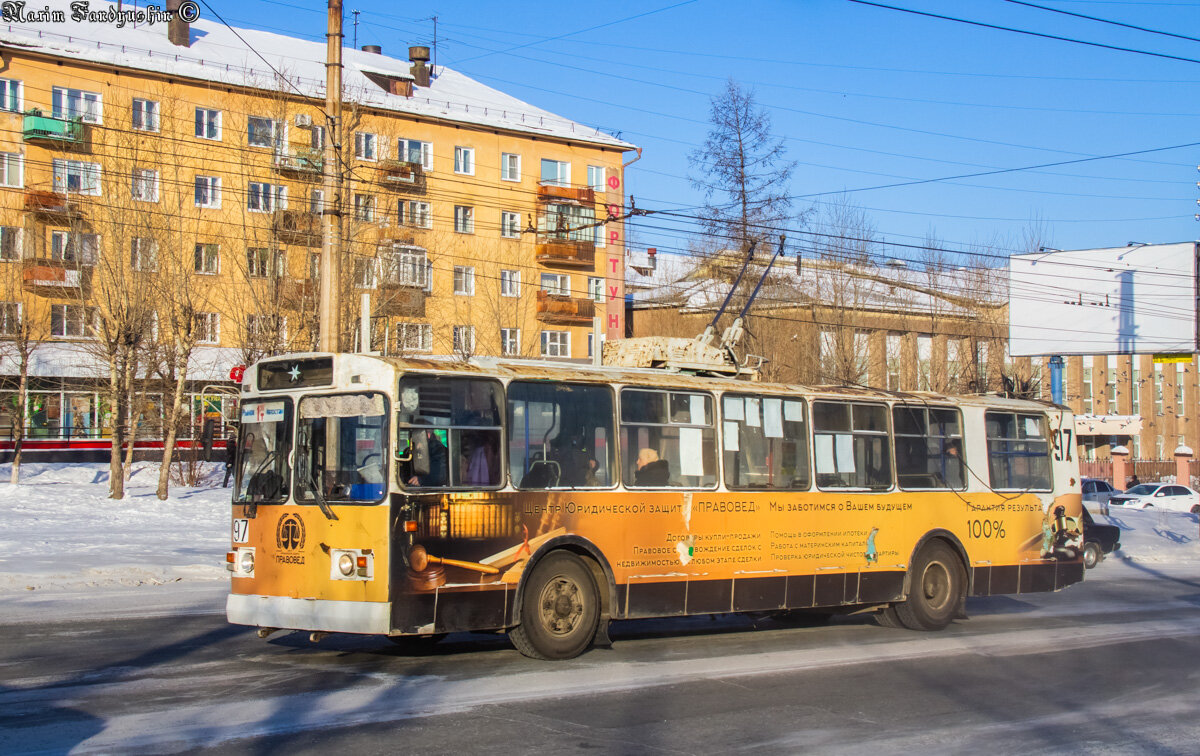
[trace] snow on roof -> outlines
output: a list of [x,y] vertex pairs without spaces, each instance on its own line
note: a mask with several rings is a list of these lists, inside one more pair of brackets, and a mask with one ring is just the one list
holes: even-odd
[[[71,20],[68,4],[63,0],[50,1],[49,8],[66,12],[66,23],[0,23],[0,44],[63,57],[227,84],[275,90],[282,89],[324,101],[326,44],[252,29],[235,29],[202,17],[190,25],[190,47],[175,46],[167,38],[167,23],[115,24]],[[630,150],[635,146],[592,127],[578,123],[532,105],[440,65],[429,87],[416,87],[412,98],[388,93],[366,76],[367,72],[411,80],[409,61],[379,54],[343,48],[343,80],[346,99],[366,105],[401,113],[529,133]],[[92,2],[92,12],[101,11],[111,4]]]
[[[98,351],[98,344],[83,342],[44,342],[37,347],[30,357],[29,376],[35,378],[80,378],[102,380],[108,378],[108,368]],[[229,372],[232,367],[242,363],[240,350],[226,347],[200,346],[193,350],[189,368],[188,379],[194,381],[229,382]],[[18,374],[18,365],[13,349],[0,347],[0,375],[13,376]]]

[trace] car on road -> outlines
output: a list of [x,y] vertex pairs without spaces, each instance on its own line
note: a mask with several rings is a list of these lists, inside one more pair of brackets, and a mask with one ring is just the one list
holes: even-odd
[[1168,483],[1143,483],[1132,487],[1123,493],[1111,495],[1109,501],[1110,506],[1118,506],[1131,509],[1157,508],[1170,511],[1187,512],[1200,512],[1200,494],[1186,486]]
[[1103,560],[1104,556],[1120,548],[1120,531],[1119,526],[1097,523],[1085,507],[1082,513],[1084,546],[1083,555],[1084,566],[1088,569],[1094,568]]
[[1106,508],[1112,495],[1122,493],[1105,480],[1093,478],[1083,478],[1081,481],[1082,497],[1085,504],[1097,504],[1102,511]]

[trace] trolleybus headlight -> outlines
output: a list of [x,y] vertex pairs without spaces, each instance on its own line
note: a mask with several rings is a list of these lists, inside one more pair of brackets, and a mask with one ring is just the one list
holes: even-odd
[[254,572],[254,552],[251,550],[244,550],[240,552],[238,564],[242,572],[248,574]]
[[354,574],[356,566],[356,561],[354,556],[348,553],[342,553],[337,560],[338,568],[342,575],[347,576]]

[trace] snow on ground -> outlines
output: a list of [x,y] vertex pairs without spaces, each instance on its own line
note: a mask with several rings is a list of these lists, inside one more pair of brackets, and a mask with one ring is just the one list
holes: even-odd
[[[107,499],[108,468],[106,464],[25,464],[20,485],[0,484],[0,616],[12,618],[19,614],[61,617],[100,609],[107,613],[138,611],[221,611],[228,583],[223,557],[229,546],[230,489],[221,487],[223,467],[217,463],[206,465],[197,487],[172,486],[170,498],[162,502],[155,497],[158,464],[136,462],[122,502]],[[1108,557],[1108,563],[1121,560],[1150,565],[1200,565],[1200,536],[1197,515],[1147,510],[1122,510],[1114,506],[1111,517],[1096,515],[1096,520],[1120,526],[1122,549]],[[0,464],[0,480],[8,481],[11,467]]]

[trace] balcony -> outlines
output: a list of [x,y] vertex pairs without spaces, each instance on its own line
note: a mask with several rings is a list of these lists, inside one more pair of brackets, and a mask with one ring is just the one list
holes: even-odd
[[539,202],[553,203],[564,202],[570,202],[582,204],[595,204],[595,193],[592,187],[586,186],[574,186],[549,183],[540,183],[538,189],[537,197]]
[[320,246],[322,238],[322,229],[321,216],[307,211],[299,210],[279,210],[274,213],[272,221],[272,230],[277,239],[284,243],[312,247]]
[[586,269],[593,269],[595,258],[595,243],[590,241],[576,241],[552,239],[543,239],[536,247],[536,260],[542,265]]
[[426,318],[426,308],[427,292],[422,288],[409,285],[393,283],[381,283],[378,288],[376,296],[376,310],[379,314],[387,316]]
[[50,117],[42,115],[40,111],[34,110],[23,116],[23,141],[50,146],[75,146],[82,145],[85,140],[85,132],[84,125],[81,119],[63,119]]
[[302,148],[291,152],[277,151],[274,155],[273,164],[275,169],[281,173],[291,174],[304,178],[315,178],[323,175],[324,158],[321,151],[308,148]]
[[60,193],[48,190],[31,188],[25,191],[24,207],[26,211],[42,218],[69,222],[81,218],[83,214],[82,198],[78,194]]
[[72,261],[46,258],[27,258],[22,261],[22,283],[25,290],[34,294],[49,297],[67,297],[80,296],[88,290],[91,282],[92,268]]
[[378,182],[396,190],[420,194],[424,194],[426,190],[426,177],[423,166],[418,162],[393,160],[384,160],[379,163],[378,174]]
[[558,325],[591,325],[595,313],[594,300],[587,298],[579,298],[562,295],[551,294],[543,290],[538,290],[537,295],[536,317],[539,321],[547,324]]

